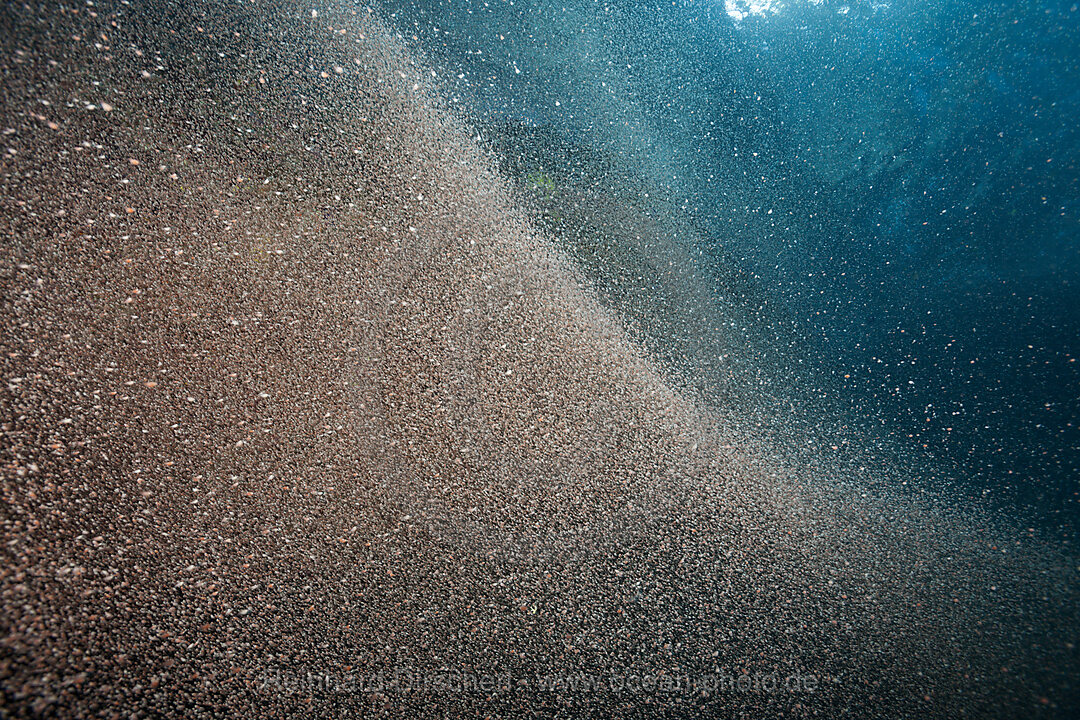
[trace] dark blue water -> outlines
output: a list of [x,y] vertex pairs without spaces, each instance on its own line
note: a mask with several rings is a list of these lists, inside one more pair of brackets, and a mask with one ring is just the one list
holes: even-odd
[[1080,474],[1080,301],[1080,181],[1080,11],[1073,2],[796,2],[711,2],[391,3],[386,14],[453,86],[456,104],[503,155],[513,155],[522,128],[542,130],[618,163],[701,230],[689,243],[723,288],[733,273],[744,280],[738,293],[786,352],[774,362],[776,375],[795,375],[802,391],[860,419],[868,434],[929,461],[938,484],[1053,526],[1072,526],[1079,517],[1077,479]]

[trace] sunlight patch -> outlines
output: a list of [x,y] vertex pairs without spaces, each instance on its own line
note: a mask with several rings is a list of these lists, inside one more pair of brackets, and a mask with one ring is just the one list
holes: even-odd
[[738,22],[752,15],[761,16],[775,14],[781,10],[784,4],[781,0],[725,0],[725,10],[729,16]]

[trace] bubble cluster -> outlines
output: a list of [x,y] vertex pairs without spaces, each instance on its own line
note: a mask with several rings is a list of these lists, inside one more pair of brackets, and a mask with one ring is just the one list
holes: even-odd
[[[887,462],[822,450],[781,456],[751,418],[775,405],[710,407],[664,372],[661,351],[627,329],[628,301],[605,293],[581,258],[553,241],[424,67],[369,9],[269,2],[162,5],[145,12],[97,0],[82,6],[9,6],[2,46],[4,154],[0,164],[3,293],[0,625],[2,706],[13,714],[64,717],[448,717],[741,715],[746,717],[1067,716],[1075,697],[1076,560],[1021,528],[953,506],[925,490],[896,492],[898,470]],[[641,226],[647,213],[628,205],[612,208],[582,196],[593,223]],[[699,296],[673,280],[663,305],[641,311],[691,320]],[[643,267],[644,250],[596,247],[598,267]],[[746,691],[640,679],[724,677],[748,677]],[[814,676],[813,691],[766,691],[761,677]],[[477,682],[392,682],[404,676],[475,675]],[[587,688],[566,679],[614,675],[620,690]],[[787,398],[795,427],[815,421]]]

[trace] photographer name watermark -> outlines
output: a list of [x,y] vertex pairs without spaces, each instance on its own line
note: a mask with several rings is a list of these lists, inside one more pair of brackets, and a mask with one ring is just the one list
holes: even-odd
[[255,687],[258,692],[310,696],[339,694],[452,693],[492,694],[530,691],[545,693],[572,694],[604,693],[665,695],[680,694],[714,695],[725,694],[796,694],[816,692],[820,685],[819,677],[810,672],[730,672],[725,670],[695,675],[677,672],[608,672],[604,673],[558,672],[517,675],[509,671],[491,672],[451,669],[426,670],[407,667],[396,667],[388,670],[336,673],[285,670],[276,668],[257,673]]

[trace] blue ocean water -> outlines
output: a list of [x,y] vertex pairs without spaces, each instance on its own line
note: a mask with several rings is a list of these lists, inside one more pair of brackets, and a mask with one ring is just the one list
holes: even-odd
[[9,4],[0,8],[0,275],[0,416],[0,648],[0,713],[16,716],[263,717],[1075,717],[1080,706],[1080,563],[1077,559],[1077,171],[1077,7],[1067,4],[840,3],[827,0],[377,2],[84,0],[83,4]]
[[1080,470],[1080,303],[1077,295],[1080,266],[1080,124],[1080,11],[1074,2],[845,2],[830,0],[681,0],[677,2],[387,3],[389,19],[445,78],[462,110],[503,156],[513,156],[523,128],[535,135],[540,130],[619,163],[619,173],[633,174],[700,231],[687,242],[722,288],[734,272],[744,280],[739,294],[787,352],[775,362],[776,375],[796,374],[803,394],[823,399],[935,468],[931,481],[1050,526],[1076,527]]

